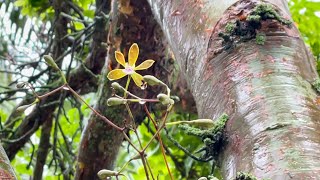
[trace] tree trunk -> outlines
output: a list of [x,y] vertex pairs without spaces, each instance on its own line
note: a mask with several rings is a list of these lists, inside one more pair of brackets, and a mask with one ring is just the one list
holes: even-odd
[[2,146],[1,144],[0,146],[0,161],[1,159],[0,168],[0,179],[14,180],[18,179],[17,178],[14,171],[11,166],[10,163],[9,159],[8,158],[5,151]]
[[[283,179],[319,179],[320,158],[319,157],[320,141],[318,132],[320,131],[319,121],[320,113],[319,104],[316,103],[317,95],[310,83],[318,76],[314,67],[314,61],[307,49],[296,27],[291,27],[278,20],[261,20],[258,28],[251,31],[251,35],[246,37],[232,36],[231,40],[224,36],[225,40],[221,37],[228,27],[228,22],[239,22],[241,31],[245,29],[242,25],[249,25],[247,17],[261,1],[251,0],[244,0],[240,1],[232,0],[225,1],[217,0],[192,1],[178,0],[172,1],[148,0],[154,14],[158,20],[171,46],[182,71],[188,79],[189,86],[196,101],[198,112],[201,117],[215,119],[224,112],[228,113],[231,118],[227,125],[227,133],[229,140],[221,157],[221,165],[225,179],[233,179],[238,171],[249,172],[260,178]],[[265,3],[271,3],[281,17],[290,18],[286,0],[269,0]],[[257,40],[260,32],[266,41],[261,43]]]

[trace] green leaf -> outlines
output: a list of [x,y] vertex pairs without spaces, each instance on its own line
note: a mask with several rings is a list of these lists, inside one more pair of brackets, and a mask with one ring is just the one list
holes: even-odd
[[22,0],[16,0],[18,1],[14,2],[14,5],[18,7],[23,6],[25,6],[27,2],[28,1]]

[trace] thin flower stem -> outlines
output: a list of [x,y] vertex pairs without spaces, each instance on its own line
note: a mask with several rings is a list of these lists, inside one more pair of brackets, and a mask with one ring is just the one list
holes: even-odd
[[160,101],[157,99],[127,99],[128,102],[142,102],[140,101],[147,102],[152,102],[155,103]]
[[88,104],[87,103],[86,101],[81,98],[81,96],[76,93],[70,86],[66,84],[65,87],[67,87],[70,91],[71,92],[90,109],[98,116],[102,119],[108,124],[117,130],[121,132],[124,132],[125,128],[126,127],[121,128],[113,123],[108,119],[104,116],[102,115],[93,108]]
[[45,94],[38,96],[37,94],[37,98],[40,99],[44,98],[53,94],[68,86],[69,85],[65,84],[61,86]]
[[135,130],[136,129],[135,120],[132,113],[130,108],[128,104],[129,103],[125,103],[126,108],[128,112],[130,118],[132,122],[133,129]]
[[[135,133],[139,143],[140,147],[143,148],[140,138],[138,134],[136,125],[135,124],[135,120],[133,116],[132,112],[127,102],[125,105],[131,119],[134,133]],[[126,138],[132,147],[133,146],[140,154],[141,158],[144,168],[146,174],[147,180],[149,180],[149,178],[147,166],[145,161],[144,152],[146,151],[139,151],[133,144],[124,132]],[[123,98],[126,99],[128,94],[134,97],[136,95],[134,95],[128,91],[128,88],[131,80],[131,76],[128,76],[128,77],[125,89],[124,90],[124,94]],[[152,174],[152,171],[149,172]],[[140,99],[139,96],[138,98]],[[153,178],[153,175],[152,176]]]
[[149,163],[147,158],[145,158],[147,166],[150,172],[152,179],[155,180],[154,176],[152,172],[151,167]]
[[125,89],[124,94],[124,99],[128,98],[127,97],[128,88],[130,83],[131,77],[131,75],[130,77],[129,75],[127,80]]
[[124,169],[132,160],[131,158],[130,160],[125,163],[118,172],[119,173],[121,173]]
[[149,180],[149,176],[147,167],[144,155],[144,152],[140,153],[141,158],[145,172],[147,180]]
[[140,147],[143,148],[140,138],[138,134],[137,129],[135,125],[135,120],[133,116],[132,112],[128,104],[126,103],[125,105],[131,119],[133,123],[133,130],[138,140]]
[[168,112],[167,110],[163,118],[163,120],[161,125],[157,130],[153,136],[147,144],[143,149],[142,152],[146,152],[144,151],[149,147],[151,143],[159,133],[165,126],[166,120],[167,120]]
[[[125,105],[130,117],[132,121],[133,130],[134,129],[136,129],[135,121],[132,113],[128,104],[126,103]],[[128,76],[128,77],[125,89],[124,96],[123,98],[126,99],[127,97],[128,88],[131,80],[131,76]]]
[[[173,180],[173,177],[171,172],[169,166],[166,156],[165,151],[163,144],[163,142],[161,138],[160,134],[158,134],[157,137],[160,143],[161,151],[164,158],[165,163],[169,174],[171,179],[172,180]],[[144,109],[148,117],[152,122],[156,130],[158,130],[158,127],[154,119],[152,118],[150,113],[146,105],[144,105]]]
[[141,152],[131,141],[129,137],[128,137],[124,131],[123,132],[124,137],[128,142],[136,151],[140,153]]
[[40,99],[39,95],[35,92],[35,90],[31,84],[29,83],[27,83],[27,86],[31,89],[32,93],[36,96],[36,98]]
[[124,92],[133,97],[137,99],[141,99],[141,98],[133,94],[129,91],[121,86],[121,87],[124,91]]

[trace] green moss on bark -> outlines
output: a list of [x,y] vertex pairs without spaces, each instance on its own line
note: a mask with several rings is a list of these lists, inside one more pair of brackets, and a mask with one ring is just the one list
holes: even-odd
[[258,180],[256,177],[249,173],[239,172],[238,172],[235,180]]
[[202,142],[204,143],[204,147],[199,150],[198,152],[205,151],[205,153],[202,158],[206,159],[207,158],[213,156],[211,157],[216,157],[220,153],[224,143],[225,143],[226,139],[226,137],[224,131],[225,126],[227,121],[229,117],[225,114],[223,114],[220,118],[216,120],[214,125],[212,128],[208,129],[205,130],[189,126],[190,125],[179,125],[179,129],[180,128],[185,131],[188,135],[192,135],[201,138]]
[[264,45],[264,44],[267,39],[266,35],[263,33],[258,33],[262,26],[262,21],[271,20],[276,20],[281,24],[290,27],[292,23],[290,20],[283,18],[271,4],[263,3],[256,5],[251,11],[245,19],[236,19],[229,22],[225,25],[224,31],[221,32],[217,35],[223,39],[223,43],[222,43],[224,50],[232,49],[238,43],[248,41],[252,39],[256,39],[256,43],[260,45]]
[[320,79],[316,79],[312,84],[315,90],[319,93],[320,93]]

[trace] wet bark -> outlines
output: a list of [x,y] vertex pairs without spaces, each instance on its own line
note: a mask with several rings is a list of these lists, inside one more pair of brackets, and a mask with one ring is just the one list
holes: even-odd
[[[264,45],[259,45],[254,38],[234,43],[228,49],[222,38],[218,34],[225,31],[226,24],[235,20],[244,21],[249,12],[261,1],[248,0],[244,1],[229,0],[225,1],[191,1],[179,0],[173,1],[149,0],[153,13],[163,29],[168,40],[179,63],[181,70],[188,79],[188,84],[196,101],[198,112],[201,117],[214,119],[220,116],[223,112],[227,112],[231,118],[227,125],[227,132],[229,139],[220,160],[223,173],[225,179],[233,179],[238,171],[250,172],[260,178],[283,179],[320,179],[320,174],[318,169],[320,165],[319,150],[320,146],[319,131],[320,108],[316,101],[318,97],[310,83],[318,76],[314,67],[314,62],[295,26],[289,27],[275,20],[261,20],[261,27],[254,32],[264,33],[266,38]],[[289,19],[290,15],[285,1],[268,0],[282,17]]]
[[0,177],[1,179],[16,180],[17,178],[13,169],[10,164],[10,162],[6,154],[6,153],[3,148],[1,144],[0,147],[0,161],[1,159],[0,166]]

